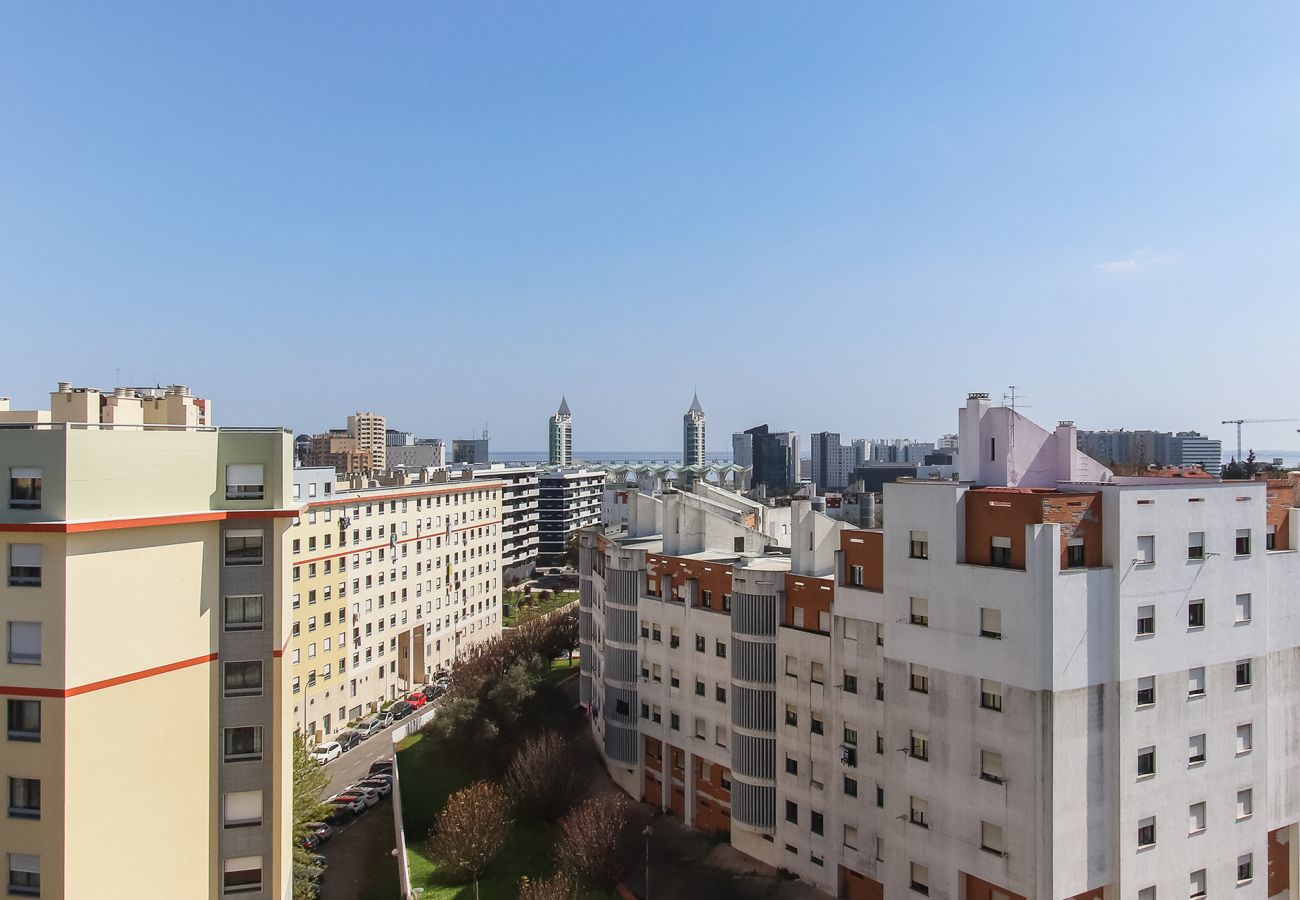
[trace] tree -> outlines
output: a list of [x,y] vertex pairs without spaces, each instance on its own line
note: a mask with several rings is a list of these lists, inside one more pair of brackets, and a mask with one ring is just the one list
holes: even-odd
[[526,876],[521,879],[519,887],[519,900],[570,900],[574,897],[576,890],[576,882],[571,874],[562,871],[555,874],[550,878],[543,880],[533,880]]
[[558,848],[558,856],[568,869],[588,879],[607,891],[614,889],[630,862],[635,846],[635,834],[630,817],[631,802],[620,792],[611,791],[593,796],[577,807],[561,820],[562,838]]
[[317,896],[313,879],[318,878],[323,871],[313,863],[313,855],[303,845],[301,839],[307,832],[306,824],[323,819],[329,814],[328,805],[322,799],[329,780],[323,769],[312,757],[301,734],[295,731],[292,744],[293,805],[293,900],[309,900]]
[[429,840],[430,854],[452,878],[472,879],[476,898],[478,894],[478,880],[503,847],[512,825],[510,802],[505,792],[497,784],[480,780],[452,795],[434,823]]
[[553,821],[564,815],[582,795],[588,781],[587,768],[584,764],[586,746],[579,741],[567,739],[555,731],[547,731],[525,742],[516,754],[506,774],[504,785],[516,805],[548,821]]

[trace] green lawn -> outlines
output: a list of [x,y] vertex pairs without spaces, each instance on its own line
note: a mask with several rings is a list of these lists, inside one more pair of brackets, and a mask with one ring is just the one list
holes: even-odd
[[578,592],[570,591],[553,594],[549,600],[542,602],[539,598],[540,592],[534,591],[530,598],[531,606],[521,607],[520,602],[526,597],[521,592],[509,591],[504,601],[510,605],[510,614],[502,618],[504,627],[515,627],[553,610],[578,600]]
[[[475,776],[472,759],[461,749],[443,746],[437,738],[425,733],[416,733],[398,747],[397,760],[400,772],[404,825],[413,887],[424,887],[423,900],[473,900],[473,884],[449,884],[440,879],[436,864],[428,856],[427,835],[432,822],[450,794],[468,784]],[[505,848],[479,883],[481,900],[516,900],[520,877],[547,877],[554,872],[553,848],[559,830],[557,825],[521,815],[517,820]],[[562,659],[552,663],[552,677],[577,671],[577,660],[570,666]],[[594,891],[583,894],[584,900],[607,900],[603,892]]]
[[552,684],[560,683],[579,671],[579,658],[576,653],[570,657],[552,660],[549,673],[549,679]]

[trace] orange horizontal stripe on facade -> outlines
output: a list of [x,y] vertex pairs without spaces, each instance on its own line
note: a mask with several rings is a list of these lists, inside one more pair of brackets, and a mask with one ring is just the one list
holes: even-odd
[[[291,560],[292,565],[299,566],[350,555],[385,548],[391,545],[388,540],[365,547],[350,548],[344,551],[308,558]],[[471,525],[448,529],[439,530],[435,527],[422,534],[399,539],[397,543],[402,544],[469,530],[474,528],[501,524],[501,520],[492,520]]]
[[393,500],[452,493],[462,493],[487,487],[505,487],[506,482],[495,480],[484,480],[454,486],[442,485],[433,489],[386,495],[377,494],[362,498],[339,498],[309,502],[305,508],[314,509],[332,506],[360,505],[364,503],[384,502]]
[[271,518],[297,518],[301,513],[296,509],[275,509],[271,510],[224,510],[176,515],[74,522],[0,523],[0,532],[35,533],[57,533],[70,534],[135,528],[204,523],[217,521]]
[[25,687],[0,685],[0,695],[61,698],[65,699],[183,669],[216,661],[218,653],[211,653],[127,674],[66,689]]

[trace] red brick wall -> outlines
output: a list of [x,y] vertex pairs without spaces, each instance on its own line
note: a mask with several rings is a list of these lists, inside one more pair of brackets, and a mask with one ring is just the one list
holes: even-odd
[[883,530],[860,530],[846,529],[841,532],[841,548],[843,552],[844,575],[844,584],[849,584],[850,566],[861,565],[864,570],[864,589],[879,592],[883,591]]
[[1290,857],[1288,844],[1279,841],[1285,837],[1285,828],[1269,832],[1268,853],[1267,891],[1269,897],[1274,897],[1288,890],[1290,885]]
[[[723,766],[712,764],[698,756],[693,757],[695,798],[695,827],[705,831],[730,833],[731,820],[730,811],[730,791],[722,787],[721,780],[725,777],[729,777],[729,769]],[[707,770],[709,777],[707,781],[703,778]]]
[[840,866],[840,891],[839,896],[845,900],[883,900],[884,896],[883,884],[844,866]]
[[784,624],[789,627],[795,627],[795,607],[803,608],[803,622],[802,629],[808,631],[819,631],[819,614],[823,612],[830,613],[834,597],[834,581],[829,578],[816,578],[786,574],[785,579],[785,601]]
[[1101,495],[1014,489],[975,489],[966,494],[966,525],[965,560],[968,564],[990,565],[992,537],[1010,538],[1012,568],[1025,568],[1026,552],[1025,528],[1030,524],[1061,524],[1060,567],[1066,568],[1068,540],[1077,536],[1084,540],[1086,566],[1095,567],[1102,565]]
[[[699,608],[706,608],[720,612],[724,612],[724,596],[731,593],[732,567],[729,561],[702,561],[652,554],[647,557],[648,592],[657,596],[663,576],[669,576],[672,584],[662,598],[666,600],[675,595],[684,598],[690,594],[686,583],[693,579],[697,581],[697,599]],[[709,591],[712,595],[707,603],[704,599],[704,591]]]
[[1025,896],[1012,893],[1003,888],[980,879],[970,874],[962,873],[965,880],[965,900],[991,900],[993,890],[1000,891],[1012,900],[1026,900]]
[[1276,540],[1275,549],[1296,549],[1289,546],[1289,524],[1290,508],[1296,506],[1300,499],[1300,482],[1293,482],[1285,480],[1268,480],[1267,492],[1266,524],[1275,527]]

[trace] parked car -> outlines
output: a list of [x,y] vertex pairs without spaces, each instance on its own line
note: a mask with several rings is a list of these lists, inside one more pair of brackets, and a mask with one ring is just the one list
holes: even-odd
[[391,776],[393,769],[393,763],[392,759],[381,759],[373,762],[369,768],[368,777],[372,777],[383,774]]
[[304,828],[308,831],[316,835],[322,843],[327,841],[332,837],[333,831],[332,827],[328,824],[323,822],[310,822],[305,824]]
[[418,709],[425,705],[428,699],[422,691],[414,691],[405,699],[414,709]]
[[374,790],[381,798],[389,795],[392,790],[392,782],[390,776],[378,775],[380,776],[369,777],[358,782],[352,787],[362,787]]
[[378,792],[370,788],[365,787],[353,786],[340,793],[337,798],[356,798],[361,800],[366,808],[376,806],[380,799]]
[[354,730],[351,730],[342,732],[334,739],[340,744],[342,751],[346,751],[358,745],[362,739],[360,733]]
[[341,756],[342,752],[342,747],[337,741],[329,741],[316,745],[311,752],[312,756],[318,764],[323,765]]
[[397,721],[405,717],[414,711],[414,707],[408,701],[399,701],[392,706],[389,710],[394,720]]
[[308,850],[314,850],[321,844],[321,840],[314,832],[308,832],[298,838],[300,844]]
[[353,814],[358,814],[362,812],[368,807],[363,796],[359,794],[351,793],[345,791],[328,799],[326,802],[336,807],[347,810]]
[[378,723],[382,728],[386,728],[392,725],[395,720],[389,711],[382,711],[375,714],[372,718],[372,720]]
[[435,684],[430,684],[422,688],[421,691],[426,700],[432,702],[445,693],[445,689],[439,687]]
[[370,737],[383,731],[384,727],[376,717],[363,722],[358,725],[356,730],[363,741],[369,739]]

